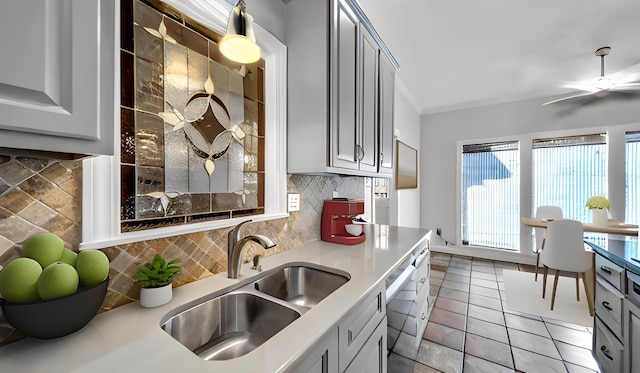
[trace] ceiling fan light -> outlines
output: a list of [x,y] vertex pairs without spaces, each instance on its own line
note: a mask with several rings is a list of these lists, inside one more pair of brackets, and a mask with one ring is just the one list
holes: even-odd
[[244,64],[256,62],[260,59],[261,55],[260,47],[256,43],[255,35],[252,27],[253,17],[246,13],[246,5],[244,0],[240,0],[230,12],[226,34],[219,42],[218,47],[221,53],[230,60]]

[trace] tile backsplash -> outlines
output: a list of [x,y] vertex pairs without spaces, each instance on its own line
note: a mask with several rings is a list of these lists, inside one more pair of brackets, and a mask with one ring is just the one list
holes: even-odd
[[[21,255],[18,244],[34,233],[45,231],[53,232],[62,237],[69,247],[76,250],[82,238],[82,161],[62,161],[0,156],[0,266]],[[173,286],[178,286],[226,271],[227,256],[226,247],[229,228],[225,228],[102,248],[110,260],[110,280],[109,289],[100,313],[139,299],[139,287],[132,278],[141,264],[150,260],[157,252],[169,259],[178,258],[183,261],[183,269]],[[296,175],[288,175],[288,192],[301,194],[301,211],[291,213],[288,218],[254,223],[246,228],[248,232],[264,234],[276,242],[277,247],[267,250],[256,244],[249,246],[245,252],[245,261],[257,254],[268,256],[288,250],[304,242],[319,239],[321,214],[324,200],[332,198],[333,192],[337,191],[341,197],[364,199],[364,179],[359,177]],[[0,314],[0,345],[22,338],[21,333],[15,331]]]

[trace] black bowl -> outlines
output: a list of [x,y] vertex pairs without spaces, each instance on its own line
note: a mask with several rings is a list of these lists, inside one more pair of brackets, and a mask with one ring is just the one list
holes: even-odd
[[103,282],[90,287],[80,288],[76,293],[57,298],[26,303],[15,303],[0,299],[0,305],[5,316],[10,325],[29,336],[44,339],[49,339],[61,337],[72,333],[84,327],[97,313],[105,297],[109,281],[109,276]]

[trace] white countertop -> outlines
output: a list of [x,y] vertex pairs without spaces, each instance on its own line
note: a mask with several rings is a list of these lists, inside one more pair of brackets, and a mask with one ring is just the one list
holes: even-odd
[[110,372],[249,372],[271,372],[284,371],[309,348],[364,296],[393,270],[430,231],[425,229],[371,225],[366,225],[366,242],[352,246],[335,244],[318,240],[305,243],[288,251],[261,260],[263,272],[289,262],[307,262],[347,272],[351,277],[349,281],[255,350],[243,356],[228,361],[205,361],[198,357],[162,330],[159,325],[162,317],[175,308],[211,293],[249,281],[252,277],[259,277],[261,273],[250,269],[251,264],[244,264],[238,280],[226,278],[226,272],[173,289],[173,299],[168,304],[154,308],[144,308],[134,302],[100,314],[81,330],[68,336],[51,340],[28,338],[0,348],[0,372]]

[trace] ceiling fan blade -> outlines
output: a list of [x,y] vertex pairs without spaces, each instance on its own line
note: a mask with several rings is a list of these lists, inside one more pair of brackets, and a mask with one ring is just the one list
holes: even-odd
[[568,82],[562,85],[563,88],[568,88],[576,90],[583,91],[591,93],[595,93],[599,91],[601,89],[597,87],[597,80],[593,80],[595,81],[573,82]]
[[624,69],[608,75],[608,78],[613,81],[617,84],[629,83],[634,82],[640,82],[640,63]]
[[612,91],[630,93],[640,93],[640,83],[625,83],[617,85],[615,87],[611,88]]
[[543,103],[543,106],[572,99],[576,98],[589,96],[594,95],[594,92],[585,92],[583,93],[577,94],[550,101],[545,103]]

